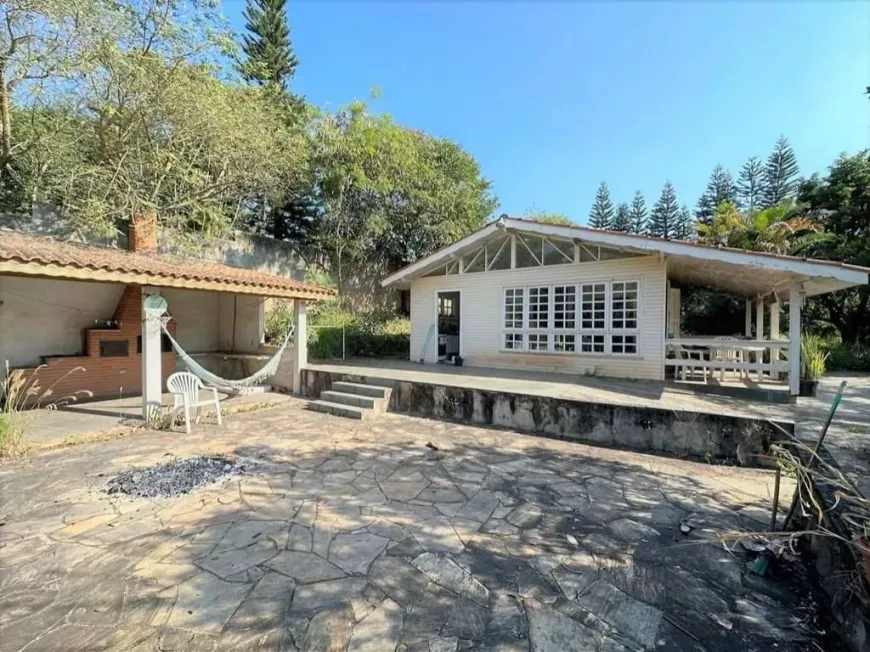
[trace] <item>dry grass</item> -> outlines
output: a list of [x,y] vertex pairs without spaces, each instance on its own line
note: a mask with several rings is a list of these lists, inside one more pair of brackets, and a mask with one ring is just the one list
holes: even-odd
[[[55,386],[70,374],[79,371],[83,371],[84,367],[76,367],[65,374],[49,387],[44,389],[40,386],[38,373],[45,365],[39,367],[30,375],[21,370],[10,369],[8,361],[6,361],[2,383],[0,383],[0,457],[12,457],[24,454],[27,450],[26,435],[34,419],[36,410],[45,409],[52,410],[61,405],[77,401],[79,397],[75,395],[53,399]],[[89,396],[90,392],[83,391],[82,395]]]

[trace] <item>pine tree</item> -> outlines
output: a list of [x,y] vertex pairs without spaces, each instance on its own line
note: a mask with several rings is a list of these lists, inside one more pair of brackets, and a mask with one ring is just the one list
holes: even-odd
[[674,188],[670,181],[667,181],[663,188],[659,199],[654,206],[651,212],[648,224],[648,235],[669,239],[673,238],[679,217],[679,206]]
[[778,140],[773,151],[769,156],[766,163],[764,173],[764,207],[776,206],[785,199],[795,195],[798,187],[798,178],[799,170],[795,154],[786,138],[781,136]]
[[717,163],[711,174],[704,192],[699,200],[695,213],[697,220],[706,224],[711,224],[713,215],[717,206],[724,202],[737,203],[737,188],[730,173]]
[[598,188],[594,202],[590,211],[588,225],[593,228],[604,229],[610,228],[614,215],[614,208],[610,196],[609,189],[606,182],[602,182]]
[[286,0],[248,0],[244,15],[246,21],[245,28],[250,33],[243,36],[242,49],[246,56],[245,60],[239,64],[239,70],[248,82],[277,89],[286,92],[299,62],[292,49],[286,10]]
[[692,214],[688,207],[685,204],[680,208],[674,228],[673,239],[682,240],[688,240],[692,238],[695,232],[695,223],[693,219]]
[[611,230],[627,232],[631,231],[632,225],[630,210],[628,203],[620,203],[616,210],[615,216],[611,225]]
[[737,181],[738,198],[741,204],[749,213],[753,213],[761,208],[763,201],[764,189],[764,167],[758,157],[752,156],[744,163]]
[[630,207],[631,233],[641,234],[646,232],[646,225],[648,212],[646,208],[645,201],[642,193],[639,189],[634,196]]

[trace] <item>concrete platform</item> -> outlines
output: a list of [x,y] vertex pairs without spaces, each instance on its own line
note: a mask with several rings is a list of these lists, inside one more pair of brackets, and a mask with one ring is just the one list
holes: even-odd
[[615,380],[526,371],[505,371],[470,367],[420,366],[409,362],[387,361],[368,362],[360,361],[347,364],[309,365],[302,372],[302,395],[315,399],[346,386],[370,386],[373,391],[386,387],[392,388],[386,409],[391,412],[490,425],[556,438],[674,456],[762,465],[770,442],[783,431],[793,431],[794,424],[789,406],[693,392],[653,382]]
[[[389,360],[356,359],[335,363],[310,363],[306,369],[363,376],[373,379],[429,383],[455,387],[518,393],[586,402],[633,406],[790,421],[794,421],[795,405],[772,404],[765,400],[711,393],[708,387],[686,383],[675,384],[655,381],[627,380],[524,370],[501,370],[485,368],[432,364],[421,365],[410,361]],[[726,384],[722,388],[733,389],[732,384]],[[762,390],[772,389],[765,385]]]

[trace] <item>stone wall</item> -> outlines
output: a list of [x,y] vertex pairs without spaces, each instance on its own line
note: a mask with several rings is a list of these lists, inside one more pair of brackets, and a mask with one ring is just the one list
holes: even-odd
[[[393,387],[387,410],[411,415],[472,422],[481,425],[491,425],[566,440],[690,458],[723,461],[746,459],[744,452],[762,452],[775,429],[764,420],[725,415],[593,403],[523,394],[462,388],[419,382],[399,381],[305,369],[302,373],[303,396],[315,398],[337,381],[359,382]],[[781,427],[791,431],[794,425],[782,423]]]

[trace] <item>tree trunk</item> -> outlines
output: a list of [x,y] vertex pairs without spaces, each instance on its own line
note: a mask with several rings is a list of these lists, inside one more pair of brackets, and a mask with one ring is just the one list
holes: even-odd
[[3,170],[9,163],[11,158],[11,108],[10,104],[9,91],[6,80],[4,66],[0,64],[0,176],[2,176]]

